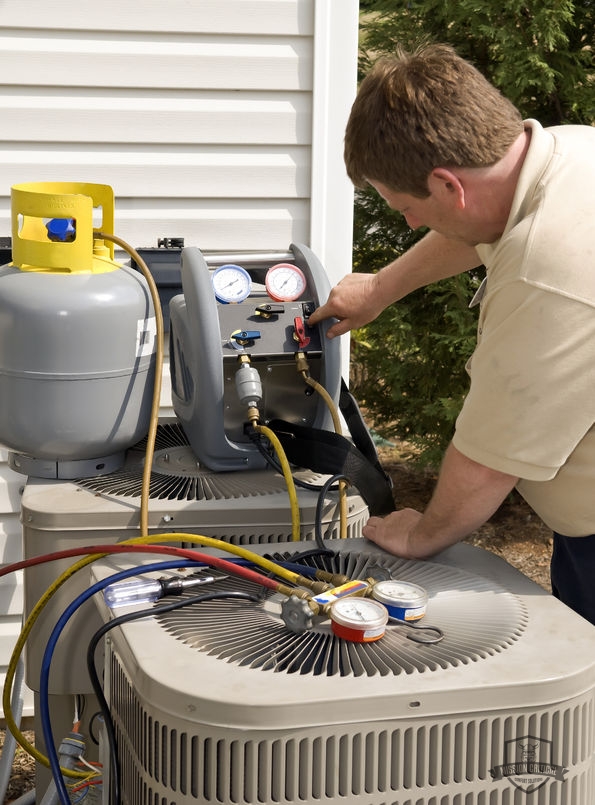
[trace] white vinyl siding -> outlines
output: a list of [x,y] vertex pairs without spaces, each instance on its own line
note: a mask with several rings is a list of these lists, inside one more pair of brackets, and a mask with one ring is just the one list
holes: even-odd
[[[126,8],[119,2],[40,3],[4,0],[0,17],[0,111],[5,125],[0,133],[0,233],[9,233],[10,185],[27,181],[93,181],[111,184],[116,196],[116,233],[136,247],[154,245],[163,236],[181,237],[204,250],[284,250],[292,240],[311,245],[336,278],[350,267],[350,238],[334,236],[333,248],[312,241],[314,223],[317,233],[329,210],[337,210],[349,233],[352,193],[342,164],[342,132],[355,85],[358,4],[353,0],[194,0],[154,0]],[[322,201],[314,218],[311,207],[318,199],[313,191],[313,176]],[[331,198],[324,189],[325,178],[332,177]]]
[[[53,181],[96,182],[112,185],[116,200],[115,233],[136,248],[156,245],[161,237],[181,237],[205,251],[285,251],[291,242],[305,242],[320,257],[334,283],[351,268],[352,191],[342,162],[343,132],[356,84],[358,0],[143,0],[128,4],[118,0],[26,0],[1,0],[0,15],[0,236],[10,236],[10,187],[16,183]],[[0,453],[0,564],[20,559],[19,489],[25,479],[8,469],[5,451]],[[0,685],[21,623],[23,581],[19,576],[0,584]]]

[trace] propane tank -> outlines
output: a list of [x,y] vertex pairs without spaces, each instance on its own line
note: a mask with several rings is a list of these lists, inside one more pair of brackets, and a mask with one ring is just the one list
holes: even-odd
[[[147,282],[141,273],[113,261],[113,244],[97,238],[97,231],[113,234],[114,196],[108,185],[62,182],[22,184],[11,187],[12,263],[0,267],[0,442],[9,448],[9,464],[15,470],[34,477],[70,479],[114,471],[124,463],[125,451],[148,433],[154,381],[156,324],[153,305]],[[93,230],[93,213],[102,217],[100,229]]]

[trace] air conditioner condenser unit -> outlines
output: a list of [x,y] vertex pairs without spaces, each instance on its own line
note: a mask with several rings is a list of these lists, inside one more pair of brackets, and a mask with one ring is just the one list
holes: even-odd
[[[283,475],[267,470],[220,473],[199,465],[178,422],[159,425],[150,485],[149,526],[151,534],[178,532],[203,535],[240,545],[271,545],[291,543],[292,521],[287,487]],[[123,468],[103,476],[64,481],[29,478],[22,496],[23,537],[25,558],[56,551],[117,542],[139,536],[139,516],[144,448],[142,444],[128,451],[127,463]],[[92,602],[87,602],[69,622],[55,654],[50,689],[56,695],[92,692],[83,656],[77,647],[100,625]],[[78,573],[55,594],[36,622],[27,649],[27,684],[36,691],[45,646],[57,619],[71,601],[88,586],[88,574],[86,570]],[[299,470],[295,476],[312,485],[314,489],[302,488],[297,489],[301,538],[305,541],[314,539],[320,501],[319,492],[312,490],[323,485],[327,477],[308,470]],[[26,606],[28,613],[59,574],[67,570],[74,560],[63,559],[28,569],[25,579]],[[359,537],[369,515],[366,504],[354,488],[347,492],[347,537]],[[341,532],[341,521],[337,493],[325,496],[320,514],[320,531],[325,539],[338,537]]]
[[[413,805],[590,805],[594,801],[595,673],[595,629],[497,556],[463,543],[425,563],[391,557],[364,539],[332,540],[333,557],[307,560],[356,579],[382,574],[423,587],[428,593],[427,616],[412,626],[390,622],[382,639],[367,643],[350,642],[335,635],[325,619],[299,634],[286,629],[274,595],[256,603],[229,599],[207,602],[112,628],[106,642],[104,685],[117,736],[123,802],[129,805],[251,805],[275,803]],[[129,565],[123,556],[93,565],[94,581]],[[439,627],[445,637],[439,642],[420,642],[419,626]],[[279,557],[289,559],[308,544],[273,546]],[[221,589],[255,589],[249,582],[226,578]],[[94,596],[104,622],[112,616],[101,596]],[[271,554],[271,546],[257,546],[255,552]]]
[[[284,476],[266,469],[224,473],[210,471],[197,461],[178,422],[165,422],[158,426],[150,485],[148,521],[151,534],[178,532],[203,535],[244,546],[266,545],[273,551],[281,544],[292,544],[292,515]],[[139,520],[145,444],[129,449],[124,467],[106,475],[65,481],[30,477],[23,490],[21,508],[25,559],[55,551],[113,543],[139,536]],[[79,694],[91,697],[93,690],[86,668],[84,647],[101,622],[93,601],[88,601],[72,616],[61,637],[53,657],[49,685],[52,721],[56,734],[68,734],[72,724],[72,697]],[[39,749],[43,750],[39,702],[40,672],[46,645],[57,620],[69,604],[89,586],[89,568],[83,569],[56,590],[34,624],[26,649],[26,680],[36,699],[35,731]],[[324,540],[339,537],[343,527],[338,495],[332,490],[321,499],[321,492],[328,477],[309,470],[296,470],[295,477],[310,486],[297,489],[301,540],[313,540],[318,527]],[[75,562],[71,557],[28,568],[24,579],[26,613],[30,612],[55,579]],[[359,537],[369,514],[366,504],[353,487],[347,491],[346,529],[348,537]],[[38,763],[36,787],[44,791],[49,783],[48,771]],[[89,704],[84,719],[92,717],[93,705]],[[84,720],[82,730],[89,732],[89,722]]]

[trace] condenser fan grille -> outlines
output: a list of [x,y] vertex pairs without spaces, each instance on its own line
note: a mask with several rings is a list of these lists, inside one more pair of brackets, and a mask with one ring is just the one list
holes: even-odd
[[[261,497],[270,494],[287,494],[287,487],[283,476],[269,470],[237,472],[214,472],[200,465],[193,453],[183,430],[177,422],[158,425],[155,443],[155,450],[149,490],[150,499],[201,501],[210,501]],[[122,497],[140,497],[142,492],[143,472],[142,464],[146,443],[146,438],[131,449],[127,463],[123,468],[112,473],[101,476],[77,479],[76,484],[93,492]],[[302,480],[313,483],[320,483],[321,475],[301,470]]]
[[[377,642],[362,644],[349,642],[336,637],[332,632],[328,620],[317,621],[311,630],[297,635],[287,629],[274,605],[275,599],[267,590],[258,603],[245,600],[222,599],[193,605],[158,616],[159,622],[169,633],[189,646],[227,662],[268,672],[334,676],[363,676],[411,674],[437,670],[481,660],[504,650],[518,639],[525,629],[527,618],[523,605],[518,598],[493,582],[457,569],[429,562],[416,562],[349,551],[339,551],[331,557],[307,559],[307,563],[356,578],[366,578],[382,568],[394,578],[415,583],[425,588],[429,594],[428,614],[418,625],[439,627],[445,635],[441,643],[421,644],[410,639],[411,627],[390,623],[385,635]],[[217,590],[241,590],[260,595],[263,588],[245,581],[228,578],[217,583]],[[286,553],[283,557],[291,561],[295,554]]]
[[[177,422],[158,424],[156,432],[154,450],[158,451],[169,448],[183,446],[188,446],[189,442],[181,425]],[[144,438],[132,449],[144,453],[147,445],[147,438]]]
[[[156,455],[154,468],[150,480],[149,495],[151,499],[199,501],[225,500],[257,497],[266,495],[287,493],[287,488],[282,477],[268,471],[217,473],[197,468],[193,474],[183,473],[182,467],[193,461],[189,448],[173,448],[165,455]],[[108,475],[76,480],[77,484],[89,490],[115,496],[130,497],[140,497],[142,490],[142,469],[123,469]],[[177,466],[173,474],[159,472],[159,462],[172,463]]]

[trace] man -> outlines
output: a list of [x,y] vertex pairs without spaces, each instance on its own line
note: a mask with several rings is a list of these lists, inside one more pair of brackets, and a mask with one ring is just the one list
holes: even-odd
[[427,225],[430,231],[410,250],[377,273],[348,275],[332,291],[328,300],[310,317],[311,324],[334,316],[337,320],[327,331],[331,338],[368,323],[388,306],[418,287],[481,265],[487,269],[479,317],[477,346],[468,365],[470,388],[441,467],[434,495],[423,514],[407,508],[367,522],[363,534],[390,552],[407,558],[425,558],[464,538],[490,518],[514,487],[555,533],[551,572],[554,593],[595,625],[595,127],[563,126],[544,129],[535,121],[523,121],[518,111],[472,66],[446,45],[427,45],[414,52],[380,60],[362,83],[346,128],[345,158],[348,175],[357,186],[371,185],[414,228]]

